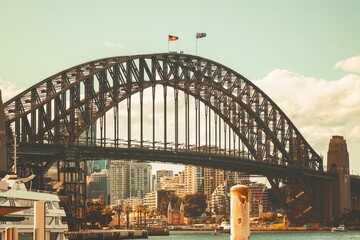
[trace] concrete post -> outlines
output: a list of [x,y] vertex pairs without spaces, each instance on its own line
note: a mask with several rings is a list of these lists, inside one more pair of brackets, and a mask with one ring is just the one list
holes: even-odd
[[17,227],[7,227],[5,230],[5,240],[18,240],[18,231]]
[[230,235],[230,240],[250,240],[250,224],[249,220],[250,214],[250,195],[248,187],[243,185],[236,185],[230,188],[230,194],[230,222],[231,226]]
[[33,239],[36,240],[45,239],[45,202],[43,201],[36,201],[34,204],[34,230]]

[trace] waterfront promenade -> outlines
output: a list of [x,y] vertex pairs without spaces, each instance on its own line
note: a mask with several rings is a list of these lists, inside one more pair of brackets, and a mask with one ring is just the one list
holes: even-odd
[[[354,239],[360,239],[360,231],[339,232],[333,233],[329,231],[322,232],[316,231],[300,232],[268,231],[262,232],[251,232],[251,240],[306,240],[331,240]],[[149,239],[154,240],[211,240],[229,240],[229,234],[222,234],[214,235],[212,231],[196,232],[190,231],[186,232],[180,231],[172,231],[169,236],[162,237],[160,236],[150,236]]]

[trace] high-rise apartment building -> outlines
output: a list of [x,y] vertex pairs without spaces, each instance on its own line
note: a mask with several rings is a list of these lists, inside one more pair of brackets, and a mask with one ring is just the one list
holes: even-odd
[[[199,192],[204,193],[207,197],[208,204],[210,203],[211,197],[212,192],[216,189],[216,187],[224,182],[225,178],[225,174],[224,170],[219,169],[215,169],[198,166],[186,165],[183,173],[184,177],[185,191],[186,194],[191,194]],[[180,179],[180,172],[179,174],[179,181]]]
[[186,194],[193,194],[199,192],[203,192],[204,187],[203,182],[204,178],[203,177],[203,167],[199,166],[187,165],[185,165],[184,173],[185,193]]
[[211,195],[211,202],[210,206],[212,212],[217,215],[229,215],[230,213],[230,189],[233,183],[229,180],[225,180],[222,184],[218,185]]
[[219,169],[205,168],[203,170],[203,177],[204,175],[203,181],[203,185],[204,193],[207,199],[208,204],[210,204],[211,199],[211,195],[213,192],[217,187],[218,186],[223,183],[225,179],[224,170]]
[[158,190],[162,189],[167,190],[171,190],[175,191],[175,194],[181,198],[183,198],[185,195],[185,185],[180,183],[179,183],[177,175],[175,178],[175,176],[169,177],[171,176],[164,176],[160,178],[158,185]]
[[[251,196],[250,199],[250,217],[260,217],[261,213],[268,211],[268,193],[266,188],[266,184],[254,182],[251,183],[247,184]],[[215,214],[219,215],[230,214],[230,189],[235,183],[227,179],[223,183],[218,186],[212,194],[211,199],[211,211]]]
[[154,209],[159,210],[159,208],[161,201],[169,195],[174,193],[176,191],[172,190],[168,190],[160,189],[146,194],[144,198],[144,204],[147,205],[150,210]]
[[184,173],[185,171],[184,170],[182,171],[177,174],[175,174],[175,178],[179,179],[178,180],[178,183],[181,184],[185,184],[185,173]]
[[135,198],[142,198],[148,193],[152,190],[152,178],[151,171],[152,173],[152,168],[151,164],[144,162],[131,161],[129,165],[130,183],[130,197]]
[[168,177],[172,177],[173,175],[173,171],[171,170],[160,170],[156,171],[156,189],[158,189],[158,184],[160,183],[160,179],[163,177],[167,176]]
[[250,182],[249,174],[243,172],[225,171],[225,179],[226,179],[230,181],[235,184],[236,183],[247,184],[251,183]]
[[95,199],[99,198],[100,195],[104,195],[106,202],[106,204],[109,204],[110,188],[110,175],[106,169],[104,169],[100,172],[96,172],[91,174],[88,179],[89,179],[88,184],[87,197],[91,199]]
[[110,205],[114,205],[118,204],[118,200],[121,201],[126,198],[130,197],[129,188],[130,181],[129,180],[130,177],[129,172],[129,165],[127,161],[116,160],[112,160],[110,163]]
[[251,193],[250,212],[250,217],[260,217],[262,213],[267,211],[268,207],[268,194],[266,184],[262,183],[259,183],[253,182],[248,185],[250,193]]
[[121,201],[128,198],[136,198],[140,199],[144,197],[146,193],[152,191],[152,178],[151,171],[152,169],[150,164],[142,162],[132,161],[114,160],[110,162],[110,191],[111,193],[110,202],[112,205],[117,204],[119,199]]

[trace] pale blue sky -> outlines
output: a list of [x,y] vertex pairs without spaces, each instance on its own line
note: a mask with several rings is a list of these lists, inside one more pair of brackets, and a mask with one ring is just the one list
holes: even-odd
[[[171,44],[171,50],[182,50],[186,53],[195,54],[195,32],[207,32],[207,37],[198,41],[198,54],[229,66],[249,79],[262,78],[272,70],[278,68],[299,72],[306,76],[331,79],[340,76],[342,72],[332,70],[333,65],[338,61],[360,53],[360,32],[357,27],[360,22],[360,0],[310,0],[302,1],[286,0],[246,1],[190,0],[174,1],[170,0],[92,1],[87,0],[67,1],[39,1],[0,0],[0,25],[1,35],[0,54],[0,78],[13,82],[22,87],[27,87],[61,70],[86,61],[108,56],[163,52],[167,52],[167,34],[179,35],[180,40]],[[108,48],[103,45],[105,41],[123,45],[123,48]]]
[[[8,81],[20,88],[27,88],[56,73],[78,64],[103,57],[166,52],[168,45],[167,38],[168,34],[179,36],[179,40],[170,44],[171,50],[195,54],[195,32],[205,32],[208,37],[198,40],[198,55],[208,58],[228,66],[251,80],[265,79],[273,70],[282,69],[303,76],[304,81],[325,79],[327,83],[338,81],[349,74],[339,69],[334,69],[334,65],[339,61],[360,55],[360,0],[253,0],[249,1],[237,0],[184,0],[180,1],[166,0],[116,0],[101,1],[79,0],[50,1],[46,0],[22,1],[18,0],[0,0],[0,80]],[[349,136],[355,135],[360,128],[359,123],[355,123],[359,117],[360,113],[359,109],[353,113],[358,115],[349,124],[349,115],[344,115],[343,124],[338,124],[332,128],[323,128],[323,134],[305,135],[318,151],[324,154],[331,134],[343,134],[348,139],[356,171],[360,171],[360,157],[359,138]],[[295,119],[291,112],[291,107],[286,109],[286,102],[284,112],[289,114],[301,131],[306,133],[306,128],[317,118],[309,112],[299,113],[310,119],[308,122]],[[314,96],[303,92],[301,96],[305,103]],[[321,125],[321,111],[314,129]],[[276,92],[270,85],[265,92]],[[281,100],[274,94],[276,103]],[[325,110],[334,106],[324,106]],[[346,125],[347,131],[341,129]]]

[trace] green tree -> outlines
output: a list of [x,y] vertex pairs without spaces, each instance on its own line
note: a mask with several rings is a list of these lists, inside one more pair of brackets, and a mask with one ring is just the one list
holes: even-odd
[[206,196],[202,193],[195,193],[193,194],[189,194],[184,197],[184,213],[186,217],[198,217],[205,211],[207,206],[206,201]]
[[126,225],[127,229],[129,229],[130,222],[130,218],[129,218],[131,211],[132,213],[132,208],[129,203],[126,203],[123,208],[123,212],[125,212],[126,216],[126,221],[127,227]]
[[149,210],[148,206],[143,203],[139,203],[135,208],[135,212],[139,213],[138,214],[138,227],[141,228],[142,226],[143,218],[142,216],[144,216],[144,225],[143,227],[146,228],[146,215],[149,211]]
[[148,206],[144,204],[142,206],[142,210],[144,214],[144,228],[146,228],[147,222],[147,217],[146,219],[148,212],[149,214],[149,210],[150,211]]
[[102,220],[103,218],[102,225],[104,226],[108,226],[109,221],[109,217],[110,219],[113,213],[112,210],[109,206],[102,206],[102,212],[101,212],[103,217]]
[[156,218],[157,214],[157,209],[156,208],[153,208],[149,209],[149,217],[152,218]]
[[174,192],[171,192],[163,198],[162,199],[160,203],[158,208],[158,212],[160,215],[164,215],[167,216],[167,211],[169,203],[170,201],[171,203],[172,208],[179,208],[180,205],[182,201],[182,199],[177,196]]
[[140,203],[136,205],[134,210],[135,212],[136,214],[137,212],[137,225],[139,229],[140,227],[141,222],[142,210],[142,203]]
[[102,195],[99,195],[98,200],[99,204],[101,205],[105,205],[106,203],[106,198],[104,194],[100,194]]
[[96,223],[100,223],[100,222],[102,218],[102,206],[98,203],[91,201],[93,200],[88,199],[87,202],[86,217],[87,221],[91,223],[91,228],[95,228]]
[[117,204],[119,205],[115,205],[112,210],[117,214],[118,226],[119,230],[120,228],[120,220],[121,214],[123,211],[123,205],[121,204]]

